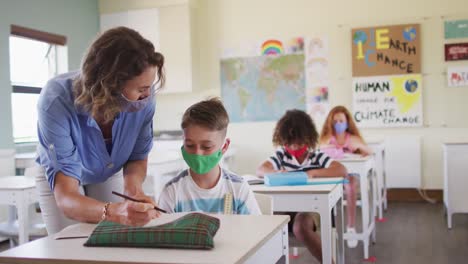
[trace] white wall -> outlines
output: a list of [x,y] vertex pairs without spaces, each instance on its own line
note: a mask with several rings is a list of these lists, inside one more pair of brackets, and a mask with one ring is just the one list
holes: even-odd
[[[199,73],[196,92],[173,95],[159,95],[155,123],[155,129],[178,129],[181,116],[186,107],[208,95],[220,95],[219,55],[223,47],[233,46],[244,41],[257,40],[274,37],[282,38],[300,36],[328,35],[330,45],[330,74],[331,78],[330,101],[332,105],[341,104],[351,108],[351,53],[350,36],[351,28],[355,27],[409,23],[420,23],[422,32],[422,60],[424,128],[389,129],[371,129],[363,130],[363,135],[371,137],[384,137],[401,134],[418,135],[422,136],[422,187],[429,189],[441,189],[443,185],[442,168],[442,153],[441,142],[446,139],[468,140],[468,120],[465,116],[464,110],[465,101],[468,97],[468,88],[447,88],[445,74],[447,65],[468,64],[461,62],[445,63],[443,59],[443,20],[448,19],[468,18],[468,11],[465,0],[396,0],[391,2],[382,0],[330,0],[326,1],[304,0],[193,0],[196,6],[197,26],[195,30],[198,39]],[[236,162],[239,173],[252,173],[258,164],[272,153],[271,138],[274,122],[259,122],[257,123],[235,123],[230,125],[229,132],[232,142],[238,149]],[[149,7],[170,1],[120,1],[100,0],[100,12],[104,13]]]

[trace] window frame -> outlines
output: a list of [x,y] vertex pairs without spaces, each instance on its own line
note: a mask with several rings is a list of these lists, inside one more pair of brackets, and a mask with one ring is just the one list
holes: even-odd
[[[27,39],[39,41],[47,43],[51,45],[60,46],[66,46],[67,42],[67,37],[62,35],[47,32],[16,25],[10,25],[10,36],[18,37],[22,37]],[[12,94],[40,94],[42,87],[33,86],[25,85],[17,85],[13,84],[10,79],[10,81],[12,88]],[[15,144],[22,144],[28,142],[16,142],[15,138]]]

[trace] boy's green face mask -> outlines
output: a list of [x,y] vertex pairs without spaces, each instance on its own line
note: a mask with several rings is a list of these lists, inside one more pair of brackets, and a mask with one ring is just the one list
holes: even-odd
[[187,164],[195,173],[200,174],[204,174],[208,172],[212,169],[218,164],[222,157],[222,153],[221,150],[219,150],[209,155],[200,155],[187,153],[183,146],[181,148],[183,158]]

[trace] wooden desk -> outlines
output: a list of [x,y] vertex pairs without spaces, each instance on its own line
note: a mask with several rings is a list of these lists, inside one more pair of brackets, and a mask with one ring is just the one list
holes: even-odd
[[468,213],[468,207],[466,189],[468,185],[468,142],[459,141],[457,142],[452,141],[443,143],[444,169],[444,187],[443,198],[447,216],[447,224],[449,229],[452,228],[452,215],[455,213]]
[[369,248],[370,236],[372,235],[373,242],[376,242],[375,223],[375,211],[374,198],[376,194],[376,183],[374,175],[372,171],[374,167],[374,163],[373,158],[369,156],[365,157],[353,154],[347,154],[345,158],[337,160],[344,165],[349,173],[359,174],[359,181],[361,197],[360,204],[361,202],[362,224],[362,232],[351,235],[347,233],[343,235],[345,239],[355,239],[363,241],[364,255],[364,259],[369,259]]
[[[337,250],[337,263],[344,263],[343,225],[342,202],[343,188],[343,184],[326,184],[322,185],[281,186],[276,186],[272,187],[263,185],[252,185],[251,188],[254,192],[267,194],[273,197],[273,211],[311,212],[316,212],[320,214],[321,220],[321,231],[322,253],[323,263],[328,264],[332,264],[332,231],[331,210],[335,207],[337,212],[336,221],[336,225],[338,237]],[[342,179],[340,178],[323,178],[321,179],[314,179],[309,181],[328,181],[332,179]]]
[[270,215],[251,216],[245,215],[216,215],[222,222],[214,240],[215,248],[211,250],[186,250],[172,249],[124,248],[83,247],[86,238],[57,240],[51,236],[40,239],[0,253],[0,263],[21,263],[25,264],[44,263],[72,263],[76,264],[115,263],[232,263],[276,263],[282,256],[288,263],[288,243],[287,224],[290,216]]

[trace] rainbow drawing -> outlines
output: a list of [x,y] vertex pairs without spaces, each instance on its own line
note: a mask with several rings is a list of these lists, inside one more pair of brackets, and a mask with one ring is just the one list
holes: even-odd
[[283,45],[281,41],[275,40],[271,39],[273,40],[268,40],[263,43],[262,46],[262,55],[278,55],[283,53]]

